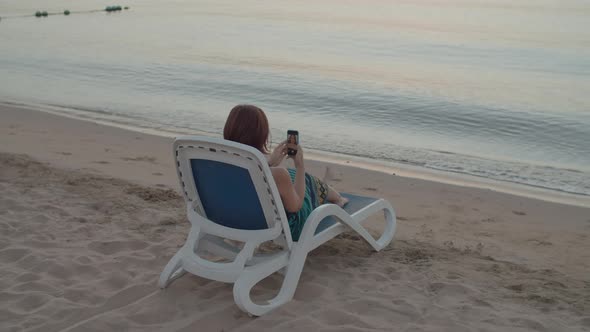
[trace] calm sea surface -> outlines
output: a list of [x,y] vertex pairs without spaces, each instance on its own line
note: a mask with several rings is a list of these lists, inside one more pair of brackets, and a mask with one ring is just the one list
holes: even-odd
[[[196,130],[218,135],[231,108],[238,103],[253,103],[263,108],[270,119],[274,143],[284,139],[287,129],[299,129],[303,146],[314,149],[402,163],[590,196],[590,2],[583,0],[546,1],[542,0],[414,0],[398,1],[370,0],[233,1],[225,0],[152,0],[120,2],[132,8],[120,13],[74,13],[78,10],[100,9],[113,3],[93,0],[67,1],[0,0],[0,100],[58,106],[63,112],[76,111],[91,117],[108,115],[126,123],[181,132]],[[74,12],[71,16],[19,17],[40,10],[59,12],[66,8]]]

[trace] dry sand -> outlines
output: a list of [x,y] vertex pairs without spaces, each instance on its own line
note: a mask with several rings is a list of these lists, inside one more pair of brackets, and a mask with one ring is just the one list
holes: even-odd
[[[308,169],[321,177],[328,170],[333,185],[340,190],[389,198],[398,212],[398,232],[391,246],[376,254],[353,233],[346,233],[314,251],[308,259],[294,301],[261,318],[250,318],[235,306],[230,285],[186,275],[161,292],[156,285],[157,277],[170,257],[183,243],[188,229],[181,197],[176,192],[176,180],[171,158],[171,139],[148,135],[9,106],[0,106],[0,331],[256,331],[261,330],[346,331],[590,331],[590,208],[577,207],[499,193],[491,190],[461,187],[338,165],[309,161]],[[275,274],[261,284],[257,292],[273,292],[281,281]],[[377,229],[379,222],[371,220],[371,227]]]

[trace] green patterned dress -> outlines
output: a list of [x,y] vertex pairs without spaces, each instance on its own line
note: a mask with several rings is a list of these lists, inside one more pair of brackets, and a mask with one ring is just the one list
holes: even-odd
[[[306,183],[304,201],[301,209],[297,212],[293,213],[286,211],[293,241],[298,241],[301,234],[301,232],[306,221],[311,212],[320,205],[326,202],[328,194],[328,186],[317,178],[307,173],[305,175],[305,185]],[[296,169],[288,169],[292,181],[294,184],[296,173]]]

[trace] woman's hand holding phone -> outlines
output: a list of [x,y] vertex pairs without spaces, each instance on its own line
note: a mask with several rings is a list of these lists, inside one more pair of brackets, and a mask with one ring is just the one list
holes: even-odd
[[296,169],[300,169],[304,168],[303,149],[301,145],[289,143],[287,143],[287,147],[288,149],[292,149],[297,151],[294,155],[290,155],[287,157],[293,159]]
[[274,167],[279,166],[286,156],[287,154],[287,141],[285,140],[277,145],[274,149],[270,155],[269,160],[269,166]]

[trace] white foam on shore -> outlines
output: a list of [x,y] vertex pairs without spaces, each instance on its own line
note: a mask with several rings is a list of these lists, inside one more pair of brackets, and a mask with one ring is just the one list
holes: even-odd
[[318,161],[331,163],[386,173],[409,178],[413,178],[454,185],[477,188],[488,189],[500,192],[558,203],[586,207],[590,206],[590,197],[554,191],[549,189],[539,188],[523,184],[512,183],[464,174],[440,171],[409,165],[398,163],[375,160],[360,157],[340,155],[322,151],[311,151],[307,149],[306,155],[309,159]]
[[[518,183],[513,183],[465,174],[440,171],[412,165],[341,154],[311,149],[306,149],[306,157],[311,160],[358,168],[405,177],[461,186],[485,189],[557,203],[586,207],[590,206],[590,196],[577,195]],[[87,121],[106,126],[114,127],[156,136],[173,137],[180,135],[199,135],[213,137],[220,137],[209,132],[176,128],[160,127],[154,127],[154,123],[145,121],[143,125],[140,120],[135,119],[131,121],[127,118],[111,114],[78,110],[64,107],[10,101],[0,103],[7,106],[24,108],[35,111],[41,111],[55,115],[83,121]]]

